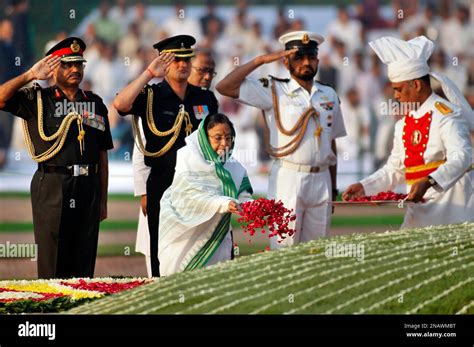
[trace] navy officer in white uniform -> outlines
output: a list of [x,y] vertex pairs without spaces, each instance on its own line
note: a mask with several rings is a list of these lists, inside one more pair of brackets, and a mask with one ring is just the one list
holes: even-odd
[[[317,56],[318,48],[324,41],[323,37],[314,33],[303,31],[294,31],[281,36],[279,40],[285,47],[283,51],[259,56],[247,63],[238,67],[217,84],[216,88],[221,94],[235,98],[244,103],[262,109],[267,127],[267,150],[274,160],[269,180],[268,197],[283,201],[285,206],[294,210],[297,217],[294,226],[296,232],[292,238],[288,238],[283,241],[271,239],[272,248],[276,248],[280,245],[289,245],[312,240],[327,235],[330,225],[331,207],[328,203],[337,196],[337,161],[336,138],[346,135],[338,97],[334,89],[315,80],[319,61]],[[271,76],[255,80],[247,78],[250,73],[262,65],[276,61],[282,58],[291,75],[291,79],[282,79]]]

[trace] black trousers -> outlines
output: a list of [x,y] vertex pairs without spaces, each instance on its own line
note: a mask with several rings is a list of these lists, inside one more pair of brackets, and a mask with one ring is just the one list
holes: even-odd
[[100,211],[100,183],[98,175],[73,177],[67,174],[49,173],[38,171],[34,174],[31,184],[31,195],[35,241],[38,246],[38,278],[47,278],[93,277],[97,251]]
[[147,196],[147,216],[150,238],[150,248],[151,264],[152,276],[156,277],[160,276],[159,268],[158,249],[158,235],[159,225],[160,205],[160,201],[165,191],[172,183],[175,171],[174,168],[164,168],[158,169],[152,168],[146,184]]

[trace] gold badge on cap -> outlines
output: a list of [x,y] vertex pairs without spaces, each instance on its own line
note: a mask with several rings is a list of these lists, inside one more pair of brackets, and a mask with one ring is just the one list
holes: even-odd
[[306,45],[307,44],[310,42],[310,39],[308,34],[306,32],[303,36],[302,41],[302,43]]
[[75,53],[79,52],[80,50],[80,46],[76,40],[74,40],[72,44],[70,46],[72,52]]

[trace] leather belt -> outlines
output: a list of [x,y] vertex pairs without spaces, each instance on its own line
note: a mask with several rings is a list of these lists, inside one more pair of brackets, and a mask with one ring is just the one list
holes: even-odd
[[64,174],[69,175],[75,177],[82,176],[86,176],[93,175],[98,173],[98,164],[79,164],[64,166],[60,166],[44,164],[40,163],[38,166],[38,170],[42,172],[49,173],[53,173]]
[[322,172],[328,169],[328,165],[319,166],[315,166],[300,164],[298,164],[283,160],[279,160],[281,167],[287,168],[296,171],[310,173],[315,173]]

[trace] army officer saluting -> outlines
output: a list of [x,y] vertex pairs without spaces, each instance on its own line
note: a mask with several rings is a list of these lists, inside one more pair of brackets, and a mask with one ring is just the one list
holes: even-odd
[[[107,201],[108,167],[107,150],[113,148],[108,119],[108,112],[100,97],[91,92],[78,89],[83,77],[85,60],[82,56],[86,46],[80,38],[71,37],[62,41],[49,50],[46,56],[25,73],[7,82],[0,86],[0,108],[22,118],[26,145],[33,160],[38,161],[38,168],[33,177],[31,184],[31,195],[35,241],[38,246],[38,277],[43,278],[93,277],[98,239],[99,222],[107,217]],[[55,84],[51,87],[44,89],[37,85],[29,88],[20,89],[34,80],[45,80],[53,77]]]
[[[159,276],[158,246],[158,232],[160,205],[161,198],[165,190],[171,185],[174,176],[176,161],[176,151],[185,145],[185,137],[197,128],[202,119],[209,114],[217,113],[218,106],[217,101],[213,93],[207,89],[191,85],[187,81],[191,71],[191,59],[195,54],[192,46],[197,41],[190,35],[179,35],[162,40],[153,46],[159,52],[159,56],[153,60],[146,70],[119,93],[114,101],[114,105],[121,115],[134,114],[133,124],[138,147],[144,154],[145,164],[151,168],[147,181],[147,212],[150,240],[151,267],[153,276]],[[146,147],[141,141],[141,134],[136,134],[139,130],[138,119],[141,119],[143,129],[146,141]],[[148,82],[154,78],[164,78],[161,83],[149,85]]]

